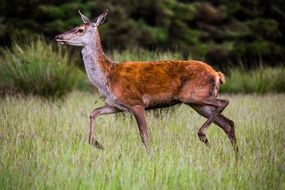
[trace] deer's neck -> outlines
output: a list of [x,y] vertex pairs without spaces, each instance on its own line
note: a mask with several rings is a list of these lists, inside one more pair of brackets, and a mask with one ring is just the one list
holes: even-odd
[[89,44],[85,46],[82,50],[82,54],[87,74],[90,80],[98,89],[101,95],[106,98],[109,94],[108,85],[107,87],[108,80],[108,76],[110,72],[110,70],[113,64],[113,62],[107,59],[104,54],[101,44],[99,33],[97,29],[96,30],[94,36],[91,40],[90,38]]

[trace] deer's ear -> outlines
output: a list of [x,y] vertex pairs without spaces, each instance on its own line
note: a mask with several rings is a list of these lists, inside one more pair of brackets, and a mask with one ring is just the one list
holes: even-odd
[[91,22],[87,16],[83,15],[80,11],[79,9],[78,11],[79,13],[83,22],[86,23],[90,23]]
[[108,13],[108,9],[106,9],[103,13],[96,18],[93,23],[97,26],[103,23],[104,23],[105,20]]

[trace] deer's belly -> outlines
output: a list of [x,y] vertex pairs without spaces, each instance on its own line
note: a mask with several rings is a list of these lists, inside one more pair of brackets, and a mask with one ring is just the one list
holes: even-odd
[[163,108],[173,106],[177,104],[181,104],[181,101],[177,100],[171,100],[167,101],[163,101],[157,102],[151,104],[146,107],[146,110],[150,110],[159,108]]
[[179,102],[173,94],[174,93],[168,92],[164,93],[160,93],[156,94],[149,95],[151,94],[145,94],[142,96],[142,100],[146,107],[146,108],[159,107],[166,107],[179,103]]

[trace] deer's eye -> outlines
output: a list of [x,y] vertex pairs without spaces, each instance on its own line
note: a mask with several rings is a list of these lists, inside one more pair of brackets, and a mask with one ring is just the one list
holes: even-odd
[[77,32],[82,33],[83,31],[83,29],[78,29]]

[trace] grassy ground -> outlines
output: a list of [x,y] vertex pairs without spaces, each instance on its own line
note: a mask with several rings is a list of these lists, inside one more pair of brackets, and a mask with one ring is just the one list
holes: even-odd
[[98,118],[96,131],[98,139],[105,147],[104,151],[98,150],[88,145],[87,138],[88,120],[85,116],[95,107],[103,104],[97,97],[85,92],[74,92],[67,97],[65,102],[51,102],[32,97],[24,99],[8,97],[0,100],[0,189],[285,189],[285,183],[285,95],[235,95],[227,96],[230,100],[230,104],[224,113],[235,121],[239,147],[240,147],[240,157],[238,163],[235,162],[233,151],[225,134],[217,127],[212,125],[209,130],[209,139],[212,146],[209,150],[198,139],[196,132],[205,120],[187,106],[178,106],[174,109],[157,112],[149,112],[147,117],[150,130],[151,141],[150,145],[151,149],[149,155],[144,151],[135,122],[130,115],[111,116],[102,116]]

